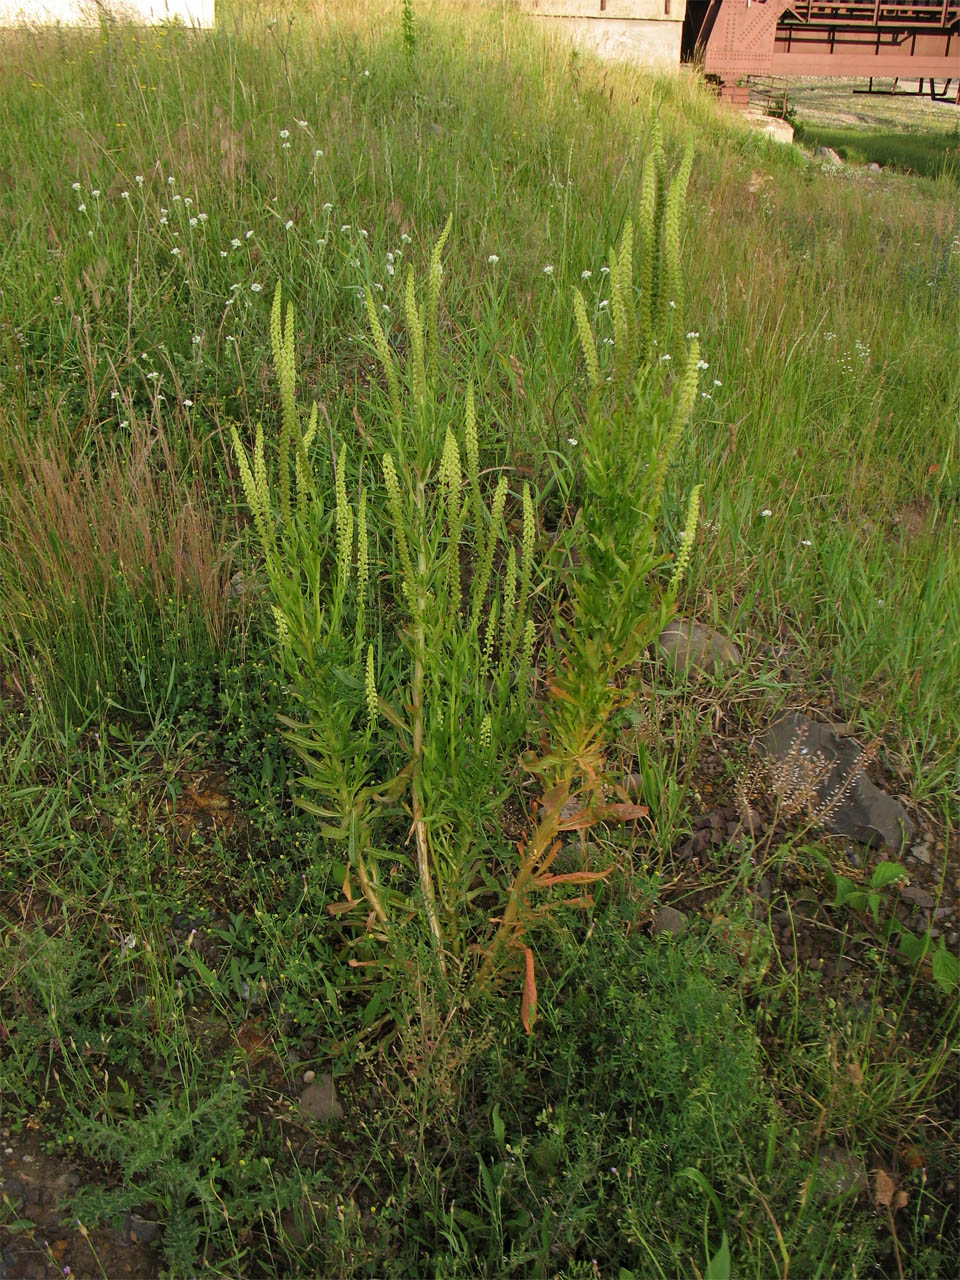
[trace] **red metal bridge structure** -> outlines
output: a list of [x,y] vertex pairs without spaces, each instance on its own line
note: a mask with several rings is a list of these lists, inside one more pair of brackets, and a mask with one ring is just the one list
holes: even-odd
[[960,101],[960,0],[711,0],[698,40],[705,53],[704,71],[720,79],[722,96],[741,101],[744,92],[740,83],[752,76],[772,76],[906,78],[931,81],[931,94],[938,80],[944,81],[942,96],[946,96],[955,81]]

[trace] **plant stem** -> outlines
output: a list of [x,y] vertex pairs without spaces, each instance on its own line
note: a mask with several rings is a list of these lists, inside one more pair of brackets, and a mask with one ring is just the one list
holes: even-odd
[[543,815],[523,851],[521,863],[510,889],[503,917],[479,972],[478,983],[482,988],[492,976],[499,953],[506,942],[516,923],[527,886],[543,858],[551,848],[559,830],[561,814],[570,797],[575,770],[569,768],[563,777],[551,789],[544,799]]
[[[411,708],[413,739],[412,746],[412,782],[411,786],[413,819],[419,877],[430,927],[440,948],[442,940],[430,863],[429,845],[423,811],[421,784],[424,727],[423,716],[423,681],[425,662],[425,632],[423,622],[423,585],[426,575],[426,559],[421,537],[417,560],[418,578],[416,608],[414,623],[414,663],[411,692]],[[422,517],[424,505],[424,492],[422,482],[418,480],[416,496],[417,505]]]

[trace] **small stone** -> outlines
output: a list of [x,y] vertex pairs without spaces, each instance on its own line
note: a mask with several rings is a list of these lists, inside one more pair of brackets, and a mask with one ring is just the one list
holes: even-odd
[[927,910],[933,909],[935,900],[931,894],[920,886],[908,885],[901,890],[901,899],[917,907]]
[[329,1123],[342,1117],[344,1112],[337,1098],[333,1078],[325,1072],[313,1083],[309,1084],[300,1096],[300,1105],[305,1114],[312,1120],[323,1123]]
[[677,620],[667,625],[660,634],[656,643],[657,651],[667,664],[677,671],[687,671],[691,667],[709,674],[717,674],[726,667],[739,665],[742,659],[739,647],[718,631],[695,622]]
[[0,1193],[8,1198],[15,1208],[19,1208],[26,1200],[26,1187],[21,1179],[14,1177],[9,1177],[0,1182]]
[[676,936],[686,931],[688,925],[687,916],[681,911],[667,904],[658,908],[651,927],[652,934],[656,935],[666,933]]
[[913,846],[910,852],[910,856],[915,860],[925,865],[930,865],[932,858],[932,853],[929,846],[922,843],[918,843]]
[[51,1188],[58,1199],[67,1196],[80,1185],[80,1175],[70,1169],[57,1177],[52,1184]]
[[859,1195],[868,1190],[869,1182],[864,1162],[838,1147],[829,1147],[821,1152],[818,1171],[817,1188],[821,1196],[829,1198],[852,1193]]
[[126,1235],[132,1244],[151,1244],[155,1242],[160,1232],[160,1224],[135,1213],[130,1213],[125,1216],[123,1227]]
[[305,1085],[311,1085],[316,1079],[316,1073],[312,1070],[307,1070],[303,1075],[303,1081]]

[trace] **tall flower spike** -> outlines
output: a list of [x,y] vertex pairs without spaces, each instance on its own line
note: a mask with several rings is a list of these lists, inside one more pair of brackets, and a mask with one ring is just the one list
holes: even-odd
[[442,254],[452,227],[453,217],[451,213],[432,251],[429,268],[426,326],[429,346],[429,365],[432,376],[436,376],[437,370],[439,335],[438,324],[438,309],[440,289],[442,277]]
[[632,369],[632,360],[630,346],[630,310],[632,303],[632,249],[633,229],[629,219],[625,226],[619,251],[611,248],[611,308],[613,313],[615,348],[615,378],[618,388],[622,390]]
[[512,659],[520,640],[528,605],[532,581],[533,560],[536,534],[536,519],[534,505],[529,484],[525,482],[522,497],[523,516],[520,563],[519,588],[517,608],[509,643],[508,661]]
[[652,353],[653,325],[655,312],[655,289],[658,241],[656,230],[656,219],[658,195],[658,180],[657,165],[653,156],[648,156],[644,166],[641,186],[639,220],[641,261],[640,266],[640,328],[639,337],[642,359],[649,360]]
[[426,382],[423,323],[417,304],[413,269],[411,265],[408,269],[405,296],[406,316],[411,345],[412,375],[414,399],[421,412],[426,406]]
[[269,327],[274,369],[279,370],[281,363],[282,335],[282,290],[280,281],[278,280],[271,309]]
[[271,606],[272,611],[277,631],[277,635],[278,641],[281,647],[286,647],[290,641],[290,635],[287,620],[282,611],[277,606]]
[[448,427],[441,464],[447,511],[448,537],[447,552],[447,589],[449,608],[448,620],[452,623],[459,612],[461,595],[460,576],[460,543],[465,514],[465,504],[461,502],[462,477],[459,450],[454,433]]
[[347,497],[345,477],[347,452],[344,445],[336,470],[335,490],[336,504],[335,518],[337,545],[338,592],[342,600],[350,575],[353,546],[353,512]]
[[322,501],[315,493],[313,469],[308,454],[317,433],[318,411],[316,401],[311,405],[311,412],[306,433],[296,438],[294,459],[297,505],[298,516],[303,519],[306,513],[307,502],[312,497],[318,502]]
[[533,619],[529,618],[525,624],[520,659],[520,667],[521,675],[525,676],[529,671],[531,665],[536,635],[536,627]]
[[278,459],[280,487],[280,510],[284,525],[288,527],[291,517],[291,488],[290,465],[291,449],[295,449],[300,436],[299,416],[296,403],[295,315],[292,303],[287,304],[286,325],[281,332],[280,345],[280,359],[277,369],[282,411]]
[[597,350],[593,334],[590,326],[585,303],[579,288],[574,287],[574,310],[578,334],[586,366],[588,381],[591,390],[596,390],[600,384],[600,370]]
[[377,720],[379,707],[376,683],[374,646],[371,642],[367,648],[365,670],[365,694],[369,723],[372,728]]
[[402,403],[399,383],[392,355],[382,326],[378,317],[372,292],[368,286],[365,292],[368,317],[376,349],[384,370],[391,407],[395,421],[399,426],[402,416]]
[[401,564],[404,590],[412,610],[416,607],[416,582],[405,528],[403,506],[399,482],[392,456],[386,452],[382,463],[389,508],[394,527],[395,543]]
[[471,381],[467,387],[465,418],[465,446],[467,470],[475,528],[475,539],[478,556],[482,558],[484,543],[484,511],[479,480],[479,450],[474,389]]
[[690,561],[699,519],[699,507],[702,485],[696,485],[691,492],[688,504],[684,529],[681,535],[680,546],[673,576],[670,585],[670,596],[675,597],[681,585]]
[[695,404],[700,373],[699,369],[700,353],[699,343],[694,339],[690,344],[687,363],[674,411],[655,470],[651,487],[651,519],[657,519],[666,476],[685,428],[688,424]]
[[518,571],[515,551],[512,544],[509,548],[502,597],[503,601],[501,643],[502,675],[506,674],[505,668],[509,662],[511,645],[517,614],[517,602],[516,595]]
[[358,641],[362,639],[365,627],[365,618],[369,593],[369,548],[367,518],[367,495],[365,487],[361,487],[358,504],[357,523],[357,567],[358,597],[356,631]]
[[268,568],[272,565],[274,545],[272,520],[270,516],[269,506],[265,507],[261,500],[261,495],[246,451],[240,439],[236,426],[231,426],[231,434],[234,451],[240,472],[241,484],[254,524],[268,563]]
[[265,550],[269,555],[273,548],[275,532],[265,458],[264,445],[264,436],[262,425],[258,423],[256,430],[253,454],[253,476],[257,505],[267,536],[264,540]]
[[673,325],[683,324],[683,284],[681,254],[682,228],[687,189],[692,169],[694,151],[692,141],[687,146],[681,163],[670,186],[666,201],[664,216],[664,287],[661,299],[661,312],[665,303],[675,302]]
[[633,255],[634,232],[632,222],[628,219],[621,239],[619,269],[624,306],[625,334],[624,350],[619,353],[627,368],[627,374],[632,374],[636,357],[635,347],[636,341],[636,310],[633,283],[634,270]]
[[484,550],[473,585],[472,625],[477,625],[485,599],[491,573],[494,553],[499,534],[507,493],[507,480],[505,476],[501,476],[492,502],[490,524]]

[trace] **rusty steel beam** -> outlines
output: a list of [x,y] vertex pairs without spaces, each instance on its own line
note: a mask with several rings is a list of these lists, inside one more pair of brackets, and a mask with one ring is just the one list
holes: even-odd
[[701,30],[700,43],[705,50],[704,71],[719,78],[724,96],[734,98],[737,81],[752,75],[848,77],[960,78],[960,0],[794,0],[713,0]]

